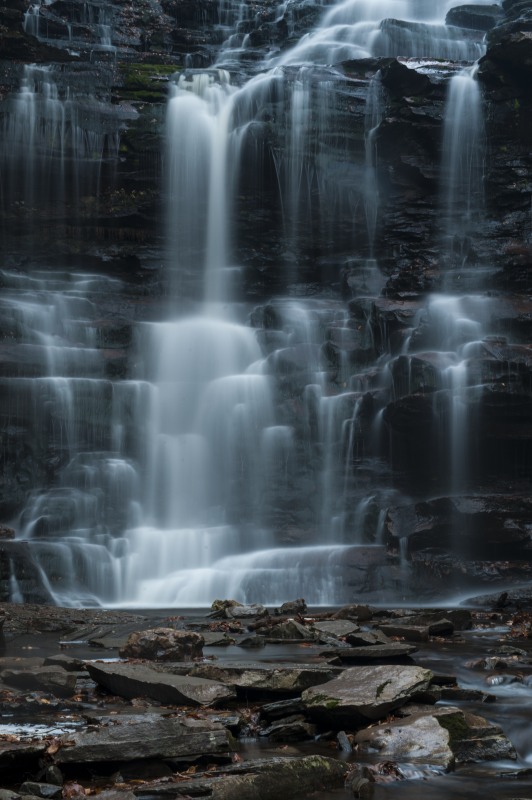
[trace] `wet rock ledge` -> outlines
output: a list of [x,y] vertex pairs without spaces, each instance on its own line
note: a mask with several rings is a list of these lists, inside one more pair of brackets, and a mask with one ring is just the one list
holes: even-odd
[[[501,672],[524,683],[532,670],[529,639],[532,617],[524,609],[530,598],[522,594],[479,599],[479,611],[458,608],[442,610],[375,609],[362,604],[312,613],[301,599],[275,609],[241,605],[232,600],[214,602],[210,611],[196,611],[195,615],[147,616],[124,612],[1,604],[2,652],[0,659],[0,800],[14,800],[18,797],[69,798],[94,794],[114,800],[193,797],[243,800],[309,796],[312,792],[340,790],[339,796],[369,796],[378,782],[405,779],[405,764],[434,779],[464,764],[517,759],[516,750],[499,726],[477,711],[480,704],[490,709]],[[427,666],[428,653],[456,651],[455,663],[464,665],[464,642],[477,629],[505,630],[497,649],[465,662],[465,669],[482,673],[486,691],[459,686],[454,674],[440,674]]]

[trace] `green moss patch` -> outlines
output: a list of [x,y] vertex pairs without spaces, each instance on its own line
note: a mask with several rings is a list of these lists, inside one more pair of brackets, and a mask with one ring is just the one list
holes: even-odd
[[340,705],[340,701],[336,699],[320,694],[310,698],[306,701],[310,705],[321,705],[330,710],[334,709]]
[[461,741],[470,737],[471,731],[462,715],[456,714],[445,714],[437,717],[437,720],[442,727],[448,730],[450,738],[450,744]]
[[120,74],[122,84],[118,90],[121,96],[133,101],[158,103],[166,100],[169,81],[172,75],[179,71],[179,68],[172,64],[156,64],[134,63],[132,64],[120,64]]
[[376,694],[376,698],[379,698],[384,691],[386,687],[387,686],[393,682],[391,680],[387,680],[378,686],[377,685]]

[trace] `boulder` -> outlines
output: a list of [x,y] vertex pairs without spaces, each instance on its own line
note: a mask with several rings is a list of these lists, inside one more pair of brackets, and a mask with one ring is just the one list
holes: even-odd
[[447,13],[445,21],[447,25],[451,25],[474,30],[485,31],[491,30],[501,19],[503,15],[501,8],[498,4],[484,5],[469,4],[451,8]]
[[450,735],[450,743],[458,763],[489,761],[497,761],[501,759],[516,759],[517,755],[515,749],[500,727],[490,722],[483,717],[467,712],[463,712],[463,719],[441,716],[440,723],[448,728]]
[[226,608],[226,616],[230,618],[249,618],[262,617],[268,615],[268,610],[263,606],[259,604],[243,605],[236,604]]
[[293,601],[288,601],[282,604],[276,611],[281,615],[292,615],[303,614],[307,612],[307,604],[303,598],[300,598]]
[[494,62],[505,71],[509,73],[510,77],[517,82],[525,82],[529,77],[532,70],[532,18],[524,21],[509,22],[494,28],[488,35],[488,49],[486,58]]
[[183,631],[163,627],[133,632],[129,637],[125,646],[120,649],[120,656],[124,658],[133,658],[163,661],[180,661],[203,657],[204,638],[201,634],[191,631]]
[[391,640],[381,630],[377,629],[375,630],[362,630],[350,633],[346,637],[346,641],[353,647],[367,647],[375,645],[391,644]]
[[451,706],[447,706],[425,713],[415,713],[404,720],[373,726],[357,733],[355,740],[360,752],[378,752],[379,756],[386,759],[431,764],[449,770],[457,763],[516,758],[515,749],[499,727],[480,717]]
[[87,669],[92,679],[110,692],[128,698],[141,697],[149,697],[165,704],[201,706],[210,706],[235,697],[234,687],[201,677],[173,674],[157,671],[143,663],[118,663],[86,662]]
[[401,97],[407,95],[416,95],[430,93],[431,83],[428,76],[408,67],[397,59],[393,59],[390,63],[384,65],[381,69],[381,77],[382,83],[394,97]]
[[415,698],[423,696],[427,692],[433,676],[431,671],[417,666],[377,665],[379,666],[355,667],[347,669],[331,681],[305,690],[302,695],[302,699],[312,717],[336,728],[345,727],[351,729],[358,727],[367,722],[377,720]]
[[281,623],[270,628],[269,633],[269,637],[273,639],[292,640],[310,640],[314,638],[312,631],[295,620],[288,620],[288,621]]
[[447,771],[454,766],[454,755],[449,743],[449,731],[441,726],[437,718],[431,715],[421,715],[396,722],[371,727],[359,732],[355,738],[358,753],[378,753],[378,757],[387,760],[399,761],[433,765],[442,768]]
[[227,612],[240,607],[241,609],[243,605],[237,601],[233,599],[225,599],[223,600],[217,599],[212,602],[209,616],[214,617],[224,617],[228,616]]

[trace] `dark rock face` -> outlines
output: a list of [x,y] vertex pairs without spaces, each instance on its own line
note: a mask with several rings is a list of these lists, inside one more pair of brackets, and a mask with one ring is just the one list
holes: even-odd
[[503,14],[498,4],[488,5],[472,5],[456,6],[448,11],[446,18],[446,24],[451,25],[456,25],[460,27],[486,31],[491,30],[500,21]]
[[[111,4],[108,22],[112,31],[110,47],[117,48],[117,65],[105,62],[105,52],[98,50],[99,65],[83,80],[89,92],[94,93],[94,73],[99,70],[117,100],[132,100],[138,113],[135,120],[125,122],[121,136],[123,156],[118,163],[118,173],[108,174],[109,188],[99,192],[99,214],[95,217],[92,209],[68,229],[93,245],[97,238],[106,249],[105,238],[121,242],[120,250],[142,250],[142,237],[153,242],[155,192],[159,192],[160,162],[160,130],[164,115],[159,104],[167,85],[164,80],[190,56],[205,67],[211,61],[223,35],[218,3],[174,2],[151,4],[130,8],[121,3]],[[441,127],[447,79],[453,70],[428,73],[408,67],[394,59],[387,58],[345,63],[343,69],[350,80],[337,84],[339,104],[337,130],[364,118],[364,102],[359,102],[360,81],[366,81],[379,69],[388,96],[387,109],[378,131],[379,177],[382,187],[381,229],[376,247],[381,268],[392,278],[391,291],[398,291],[400,281],[410,290],[438,288],[437,277],[429,277],[440,260],[432,242],[438,225],[434,212],[438,204],[437,178],[441,143]],[[488,142],[492,143],[488,181],[488,203],[497,202],[493,217],[499,219],[504,187],[515,196],[515,166],[509,167],[512,174],[504,175],[504,160],[515,162],[515,146],[527,129],[528,104],[519,87],[526,87],[528,18],[527,7],[504,5],[505,19],[489,33],[488,54],[482,59],[481,80],[488,85]],[[57,2],[40,8],[49,35],[40,41],[23,30],[23,5],[14,3],[2,10],[4,28],[14,31],[28,51],[23,60],[35,63],[70,61],[74,70],[82,66],[85,54],[71,54],[65,44],[66,21],[89,50],[96,44],[87,40],[102,23],[95,9],[92,18],[82,22],[83,4]],[[274,20],[274,7],[266,3],[260,8],[249,8],[249,20],[242,24],[242,34],[252,38],[249,47],[284,46],[282,20]],[[452,9],[448,23],[481,27],[500,15],[500,7],[465,5]],[[241,218],[243,240],[239,244],[248,265],[250,283],[257,281],[251,248],[245,240],[246,225],[253,224],[255,182],[245,200],[250,223]],[[315,10],[303,3],[290,8],[292,36],[298,36],[314,22]],[[8,61],[8,68],[3,79],[3,92],[16,90],[19,76]],[[506,243],[496,242],[494,256],[520,238],[514,223]],[[275,175],[262,176],[263,191],[275,192]],[[347,145],[355,157],[363,131],[351,136]],[[495,125],[505,131],[505,149],[498,148]],[[319,252],[323,246],[312,232],[312,253]],[[273,251],[259,254],[263,264],[276,255]],[[279,277],[272,274],[268,281],[274,286]],[[273,234],[279,222],[270,217]],[[56,36],[51,29],[52,19],[58,27]],[[493,82],[499,83],[499,92],[490,89]],[[66,72],[71,86],[74,74]],[[273,152],[281,145],[271,141]],[[348,114],[340,108],[347,101]],[[489,240],[493,235],[493,227],[487,230]],[[274,163],[264,165],[269,172]],[[515,208],[515,198],[507,198]],[[5,60],[14,57],[6,51]],[[267,135],[279,135],[270,129]]]
[[440,498],[408,506],[389,508],[387,512],[386,526],[390,536],[400,538],[407,536],[410,548],[417,549],[422,547],[449,546],[458,554],[465,553],[477,558],[482,554],[497,558],[510,554],[513,548],[530,545],[530,533],[528,527],[530,505],[528,497],[507,496],[475,496]]

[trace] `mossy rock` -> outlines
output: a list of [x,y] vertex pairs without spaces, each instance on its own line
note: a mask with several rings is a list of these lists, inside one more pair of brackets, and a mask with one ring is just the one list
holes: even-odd
[[171,76],[180,70],[175,64],[158,64],[134,63],[132,64],[121,64],[119,68],[121,84],[117,91],[121,96],[132,101],[158,103],[165,101],[168,93],[168,87]]

